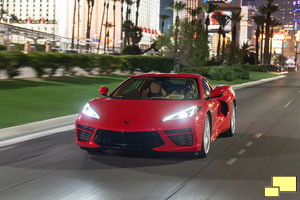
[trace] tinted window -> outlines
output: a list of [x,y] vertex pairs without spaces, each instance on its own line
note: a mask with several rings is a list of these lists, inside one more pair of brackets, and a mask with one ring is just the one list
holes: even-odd
[[210,94],[211,90],[211,88],[207,82],[203,79],[201,79],[203,90],[204,98],[208,98]]
[[127,99],[150,99],[175,100],[191,100],[200,99],[198,84],[197,79],[187,78],[158,77],[139,77],[135,78],[132,78],[123,83],[120,87],[115,90],[110,97],[114,98]]

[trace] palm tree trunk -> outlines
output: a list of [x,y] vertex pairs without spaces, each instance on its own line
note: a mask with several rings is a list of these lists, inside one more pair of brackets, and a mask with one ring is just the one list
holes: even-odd
[[263,64],[263,54],[264,40],[264,32],[265,34],[264,29],[264,23],[262,24],[261,35],[261,51],[260,49],[261,52],[260,53],[261,57],[260,58],[261,62],[259,63]]
[[106,51],[106,47],[107,41],[106,42],[107,38],[107,34],[108,20],[108,15],[109,11],[108,13],[109,9],[109,1],[107,2],[106,13],[106,17],[105,32],[105,36],[104,47],[104,51]]
[[136,3],[136,10],[137,8],[136,13],[136,23],[135,23],[137,27],[138,25],[139,12],[140,2],[142,0],[137,0]]
[[0,22],[2,21],[4,10],[5,0],[3,0],[2,3],[1,11],[1,15]]
[[259,62],[259,40],[260,32],[259,27],[258,25],[256,32],[256,59],[255,62],[257,66]]
[[206,18],[206,23],[205,21],[206,27],[206,32],[208,35],[208,29],[210,22],[209,13],[207,13],[208,15]]
[[103,24],[106,10],[106,0],[104,0],[103,10],[102,15],[102,19],[99,32],[99,39],[98,37],[99,41],[98,46],[97,49],[98,53],[99,52],[101,43],[102,35]]
[[116,0],[114,1],[113,10],[113,16],[114,14],[113,19],[114,17],[113,22],[114,20],[113,25],[113,49],[112,49],[114,53],[115,49],[115,42],[116,28]]
[[221,42],[221,34],[223,33],[219,32],[218,35],[219,33],[218,41],[217,52],[217,56],[218,60],[220,60],[220,56]]
[[78,28],[77,32],[78,30],[77,35],[77,50],[79,50],[79,44],[80,30],[80,0],[76,0],[78,1],[78,9],[77,16],[78,14],[77,19],[78,17],[77,21],[78,20],[77,26],[78,24],[77,30]]
[[226,34],[224,28],[223,29],[223,34],[222,47],[222,57],[224,60],[225,56],[225,44]]
[[75,26],[76,14],[77,0],[75,0],[74,3],[73,17],[72,32],[72,36],[71,49],[73,50],[74,49],[74,45],[75,31]]
[[164,34],[164,26],[165,22],[163,18],[162,20],[162,34]]
[[236,43],[237,29],[237,27],[235,23],[234,24],[232,30],[232,41],[235,46]]
[[269,64],[269,50],[270,44],[269,46],[270,38],[270,28],[271,16],[270,18],[271,13],[269,13],[267,14],[266,29],[266,35],[265,44],[264,55],[265,61],[264,59],[264,64]]
[[124,43],[123,38],[123,30],[124,18],[123,20],[124,16],[123,18],[124,4],[124,0],[121,0],[121,42],[122,40],[120,47],[120,51],[122,51]]
[[88,0],[88,15],[87,22],[87,26],[86,39],[87,37],[86,43],[87,41],[86,50],[90,49],[89,48],[89,44],[90,40],[89,42],[90,34],[90,5]]

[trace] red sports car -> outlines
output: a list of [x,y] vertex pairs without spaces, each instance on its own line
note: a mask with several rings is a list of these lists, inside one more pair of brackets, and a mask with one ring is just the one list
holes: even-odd
[[211,142],[215,140],[219,134],[224,133],[231,137],[234,134],[236,125],[235,121],[236,105],[235,93],[230,86],[222,86],[212,87],[205,78],[200,75],[188,74],[181,73],[179,74],[147,74],[132,76],[119,85],[109,96],[107,87],[101,87],[99,91],[106,98],[97,98],[92,100],[84,106],[76,121],[76,143],[83,149],[90,151],[137,149],[160,151],[161,152],[193,152],[200,157],[206,157],[210,149]]

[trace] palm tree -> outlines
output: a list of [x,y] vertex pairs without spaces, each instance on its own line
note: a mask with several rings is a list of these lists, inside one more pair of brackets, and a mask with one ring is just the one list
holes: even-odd
[[230,16],[229,17],[230,21],[231,21],[233,26],[232,27],[232,40],[233,44],[236,44],[237,32],[237,24],[242,20],[241,11],[232,11],[232,15]]
[[218,6],[218,5],[208,2],[206,3],[202,6],[203,11],[207,14],[206,20],[205,18],[206,31],[208,34],[208,28],[210,24],[210,14],[217,10]]
[[116,28],[116,2],[121,0],[112,0],[114,1],[113,10],[113,28],[114,26],[113,35],[113,52],[115,49],[115,42]]
[[135,25],[138,26],[139,10],[140,5],[140,1],[142,0],[136,0],[136,21]]
[[103,26],[105,26],[105,31],[106,31],[105,35],[104,50],[106,50],[106,46],[107,44],[107,48],[109,51],[109,46],[110,34],[110,30],[114,25],[111,23],[109,22]]
[[[88,12],[87,27],[86,37],[88,41],[89,39],[90,39],[91,25],[93,10],[95,1],[93,0],[87,0],[88,6]],[[90,41],[89,40],[88,42],[86,46],[87,51],[90,47]]]
[[201,13],[202,9],[201,7],[198,7],[194,9],[189,8],[188,11],[192,18],[192,24],[194,25],[197,18]]
[[[129,32],[128,31],[126,35],[125,33],[125,43],[126,45],[130,45],[129,31],[130,33],[129,27],[132,26],[130,19],[131,15],[131,6],[133,5],[134,1],[132,0],[125,0],[125,1],[127,5],[126,16],[126,20],[123,24],[123,29],[121,30],[128,30]],[[127,26],[128,27],[124,27],[125,23]]]
[[263,32],[260,28],[264,22],[264,16],[260,15],[257,15],[253,17],[255,23],[257,27],[256,32],[256,64],[260,63],[259,62],[259,40],[261,33],[262,32]]
[[107,29],[109,24],[108,21],[108,17],[109,11],[110,1],[108,0],[106,6],[106,21],[105,25],[106,23],[105,28],[105,34],[104,47],[104,52],[106,49],[107,33],[106,35],[107,31],[108,33]]
[[77,27],[78,25],[77,30],[78,28],[77,32],[78,30],[77,35],[77,50],[79,50],[79,44],[80,30],[80,0],[77,0],[78,6],[77,19],[78,17],[77,21],[78,19]]
[[279,10],[279,8],[278,6],[273,4],[275,0],[267,0],[267,5],[264,6],[266,13],[266,36],[265,41],[264,58],[264,64],[270,64],[269,54],[270,40],[270,29],[272,18],[271,20],[271,15]]
[[104,20],[106,9],[106,0],[104,0],[103,5],[102,18],[100,26],[99,34],[99,38],[98,41],[99,39],[97,50],[99,53],[101,43],[102,35],[102,31],[104,24]]
[[165,15],[160,15],[161,23],[162,30],[161,28],[162,35],[163,33],[164,35],[164,30],[165,20],[169,18],[171,16]]
[[271,40],[270,43],[271,41],[270,45],[269,58],[270,62],[271,61],[272,55],[273,42],[274,32],[274,28],[283,24],[277,19],[272,19],[271,24],[271,32],[270,36]]
[[1,14],[0,23],[2,21],[3,15],[4,14],[5,14],[4,8],[5,2],[5,0],[2,0]]
[[226,24],[227,26],[229,22],[229,18],[228,15],[220,14],[222,13],[217,13],[214,17],[217,22],[218,22],[219,26],[218,32],[219,36],[218,46],[217,51],[217,56],[220,61],[220,56],[221,40],[221,34],[223,37],[222,52],[222,56],[224,56],[225,52],[225,40],[226,34],[225,30]]
[[71,48],[73,50],[74,49],[74,45],[75,31],[76,16],[77,2],[76,0],[74,2],[73,17],[72,33],[72,37]]
[[265,6],[260,6],[258,10],[263,18],[263,23],[261,25],[261,44],[260,57],[261,55],[260,59],[260,63],[263,64],[264,59],[263,52],[264,43],[265,37],[264,39],[265,31],[266,15],[266,10]]
[[122,50],[124,42],[123,39],[123,30],[124,18],[123,14],[124,10],[124,1],[126,0],[120,0],[121,2],[121,37],[120,38],[122,42],[120,47],[121,47]]
[[174,53],[173,57],[175,61],[176,57],[178,49],[178,40],[179,24],[180,21],[179,16],[179,12],[185,9],[186,5],[185,3],[181,2],[174,2],[174,3],[170,5],[170,6],[165,9],[170,10],[172,10],[176,12],[175,29],[175,44]]

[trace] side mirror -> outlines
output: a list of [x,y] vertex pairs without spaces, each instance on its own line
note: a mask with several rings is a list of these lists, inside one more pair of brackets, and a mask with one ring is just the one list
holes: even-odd
[[108,91],[109,91],[107,87],[102,87],[99,89],[99,93],[102,95],[107,97]]
[[219,98],[223,96],[224,95],[224,91],[219,89],[215,89],[211,91],[210,96],[211,100],[213,98]]

